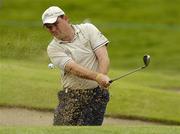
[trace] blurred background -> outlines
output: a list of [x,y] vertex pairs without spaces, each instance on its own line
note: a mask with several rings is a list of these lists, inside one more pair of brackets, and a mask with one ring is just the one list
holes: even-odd
[[151,57],[151,63],[147,69],[127,77],[112,84],[110,89],[111,99],[107,109],[106,116],[132,119],[136,119],[174,124],[180,124],[180,53],[180,9],[180,1],[178,0],[113,0],[39,0],[0,0],[0,107],[20,107],[33,109],[48,110],[53,111],[57,104],[56,94],[61,88],[59,70],[49,70],[47,66],[49,61],[46,51],[47,45],[51,41],[52,37],[42,25],[41,20],[41,16],[45,9],[53,5],[61,7],[69,17],[72,24],[78,24],[86,22],[92,22],[110,41],[108,48],[111,63],[109,76],[113,78],[138,67],[143,65],[142,56],[148,53]]

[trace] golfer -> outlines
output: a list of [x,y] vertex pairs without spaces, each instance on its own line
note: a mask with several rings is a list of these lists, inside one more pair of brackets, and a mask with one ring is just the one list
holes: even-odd
[[107,45],[109,42],[105,36],[92,24],[89,23],[77,25],[73,25],[69,23],[69,19],[65,14],[63,10],[56,6],[52,6],[45,10],[42,16],[42,20],[43,24],[52,35],[53,37],[52,41],[49,44],[47,50],[48,55],[52,63],[57,67],[61,69],[61,74],[63,89],[58,94],[59,103],[55,111],[54,116],[54,125],[101,125],[103,121],[104,115],[109,98],[108,86],[110,85],[109,81],[109,77],[107,76],[109,65],[109,61],[107,49]]

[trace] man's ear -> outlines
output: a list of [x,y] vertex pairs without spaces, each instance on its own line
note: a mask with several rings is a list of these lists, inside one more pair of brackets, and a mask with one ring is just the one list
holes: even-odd
[[65,16],[65,15],[61,18],[67,21],[68,23],[69,21],[69,20],[68,16]]
[[70,19],[68,17],[64,15],[63,17],[62,15],[62,19],[63,19],[67,21]]

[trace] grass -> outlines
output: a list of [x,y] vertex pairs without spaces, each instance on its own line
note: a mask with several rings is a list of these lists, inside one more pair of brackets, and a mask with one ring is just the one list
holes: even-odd
[[[101,30],[110,41],[108,49],[111,61],[110,76],[112,78],[137,67],[143,64],[141,59],[144,54],[151,54],[151,65],[145,70],[116,82],[112,86],[110,90],[111,94],[111,100],[108,106],[107,115],[111,116],[129,118],[135,118],[149,120],[180,123],[180,107],[178,103],[180,100],[180,61],[179,53],[180,51],[180,42],[179,38],[180,32],[180,0],[171,1],[165,0],[152,0],[148,1],[140,0],[101,0],[97,1],[93,0],[84,0],[75,1],[71,0],[65,1],[56,0],[52,1],[46,0],[31,1],[25,0],[5,0],[0,2],[0,45],[1,49],[0,54],[0,106],[16,106],[40,109],[48,109],[52,110],[57,104],[56,94],[61,87],[59,83],[60,79],[58,70],[48,70],[47,65],[49,62],[46,52],[47,45],[51,39],[50,35],[42,28],[41,21],[41,14],[49,5],[60,5],[71,19],[72,23],[79,23],[88,18]],[[133,128],[129,130],[135,132],[136,128]],[[137,128],[141,132],[143,128]],[[150,128],[146,130],[151,132]],[[17,129],[18,132],[23,129]],[[31,130],[36,132],[36,129]],[[121,130],[124,132],[125,128]],[[166,130],[166,128],[161,130]]]
[[1,104],[8,105],[15,105],[40,108],[53,108],[55,103],[56,103],[56,93],[59,89],[58,84],[58,82],[59,84],[57,71],[48,70],[46,63],[44,66],[38,63],[37,62],[32,64],[28,62],[20,61],[19,62],[15,61],[10,61],[6,64],[1,64],[1,79],[2,77],[1,81],[1,95],[0,93],[1,99]]
[[142,126],[135,127],[127,126],[106,126],[102,127],[33,127],[29,128],[23,127],[15,127],[17,128],[9,127],[0,127],[0,133],[3,134],[12,134],[10,133],[17,134],[25,134],[23,133],[30,134],[38,134],[36,133],[43,134],[81,134],[85,134],[83,133],[90,134],[110,134],[108,133],[115,134],[154,134],[175,134],[179,134],[180,130],[180,128],[178,127],[158,127],[150,126],[152,127]]
[[[111,95],[111,100],[108,106],[106,115],[110,116],[119,117],[140,119],[145,120],[151,120],[164,122],[169,123],[180,123],[180,110],[179,103],[180,99],[179,88],[176,92],[176,88],[180,87],[178,80],[180,76],[174,76],[173,78],[167,75],[154,72],[143,71],[123,79],[112,84],[110,89]],[[3,79],[1,79],[0,102],[0,106],[17,106],[29,108],[52,110],[56,107],[57,103],[57,99],[56,95],[58,91],[61,86],[59,83],[58,70],[50,70],[47,68],[47,64],[37,62],[33,62],[10,60],[2,60],[0,68],[0,74]],[[111,77],[115,77],[118,74],[122,74],[123,70],[111,70],[110,75]]]
[[[30,2],[26,0],[18,0],[13,2],[10,0],[2,1],[2,5],[0,9],[0,15],[2,16],[0,19],[0,38],[1,42],[0,44],[2,51],[0,57],[3,58],[25,59],[29,58],[36,59],[41,57],[41,60],[47,61],[46,50],[47,45],[51,38],[49,34],[42,28],[41,21],[41,13],[50,5],[61,5],[68,15],[70,16],[72,23],[79,23],[88,18],[107,36],[110,41],[109,52],[111,59],[111,66],[114,68],[129,68],[135,65],[139,65],[136,59],[140,58],[147,53],[152,56],[153,64],[152,68],[156,70],[167,71],[178,72],[180,65],[177,61],[180,60],[178,54],[180,50],[178,36],[180,33],[180,28],[179,24],[180,20],[179,1],[154,0],[149,1],[137,0],[128,0],[119,2],[116,0],[106,0],[94,1],[96,4],[92,6],[83,6],[86,5],[90,5],[93,1],[90,0],[75,2],[71,0],[61,2],[57,0],[50,2],[47,0],[38,0],[38,3],[34,0]],[[32,8],[21,7],[22,5],[27,5]]]

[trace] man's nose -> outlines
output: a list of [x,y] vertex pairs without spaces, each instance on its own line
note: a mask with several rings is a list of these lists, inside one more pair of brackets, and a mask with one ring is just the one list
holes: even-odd
[[50,29],[51,32],[55,32],[57,28],[55,28],[57,27],[53,25]]

